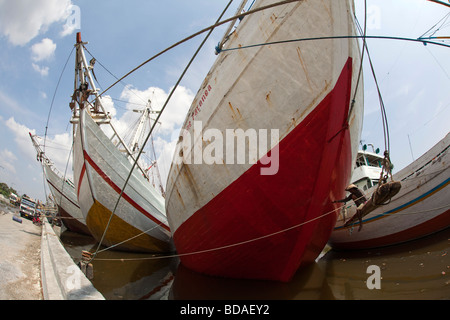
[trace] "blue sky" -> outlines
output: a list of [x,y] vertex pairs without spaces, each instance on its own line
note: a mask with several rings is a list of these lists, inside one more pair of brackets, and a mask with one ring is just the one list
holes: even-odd
[[[104,89],[116,80],[108,72],[120,77],[156,53],[183,38],[215,22],[229,0],[193,0],[187,1],[121,0],[0,0],[0,181],[34,197],[44,200],[44,186],[41,167],[35,159],[35,152],[28,135],[28,130],[43,137],[51,105],[46,151],[59,170],[64,172],[69,155],[71,133],[69,103],[73,88],[74,52],[71,57],[63,74],[62,71],[74,45],[76,32],[81,32],[83,40],[89,42],[87,48],[97,60],[95,71],[99,87]],[[398,170],[422,154],[449,131],[450,107],[450,49],[417,43],[369,39],[368,44],[387,111],[391,136],[391,157]],[[114,116],[116,125],[124,132],[133,120],[129,109],[138,107],[150,98],[156,110],[162,103],[201,40],[199,36],[143,67],[107,93],[105,103]],[[449,12],[449,8],[423,0],[368,0],[368,34],[418,38]],[[214,32],[188,73],[162,118],[155,144],[160,160],[162,175],[166,177],[178,131],[198,87],[215,59],[214,48],[225,30],[221,28]],[[368,66],[365,62],[365,116],[362,140],[384,149],[382,126],[377,94]],[[359,21],[364,22],[363,0],[355,0]],[[240,1],[235,0],[225,17],[233,15]],[[450,28],[443,27],[435,35],[450,35]],[[60,76],[62,81],[54,94]],[[70,163],[67,174],[71,175]]]

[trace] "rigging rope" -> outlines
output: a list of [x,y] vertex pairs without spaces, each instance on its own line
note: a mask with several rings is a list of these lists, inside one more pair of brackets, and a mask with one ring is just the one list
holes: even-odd
[[[356,97],[358,90],[362,73],[364,56],[365,51],[367,47],[366,43],[367,21],[367,0],[364,0],[364,29],[362,35],[364,36],[363,39],[363,46],[361,56],[359,69],[358,76],[356,83],[355,91],[352,99],[350,109],[348,115],[347,122],[348,122],[353,109],[356,102]],[[355,18],[358,23],[358,21],[356,18],[356,12],[355,14]],[[359,22],[358,25],[359,27]]]
[[404,41],[417,42],[425,44],[431,44],[450,48],[450,45],[443,43],[421,39],[408,38],[404,37],[384,36],[370,36],[363,34],[364,35],[329,36],[305,38],[301,38],[268,42],[237,47],[232,48],[222,49],[222,52],[247,49],[264,46],[282,44],[297,42],[325,40],[342,39],[363,39],[365,46],[371,69],[377,89],[381,110],[383,126],[385,149],[389,154],[390,150],[390,145],[389,132],[386,111],[380,89],[375,72],[375,70],[366,41],[364,40],[368,39],[397,40]]
[[[143,144],[145,146],[155,126],[172,96],[191,64],[209,36],[216,27],[234,20],[237,18],[242,18],[246,16],[262,10],[289,3],[302,1],[304,0],[289,0],[283,1],[255,9],[247,12],[241,13],[225,20],[219,21],[233,0],[231,0],[215,24],[210,26],[179,41],[153,56],[123,76],[101,93],[98,97],[100,97],[121,81],[146,64],[163,54],[183,43],[209,30],[209,32],[186,67],[176,84],[170,93],[164,104]],[[367,36],[366,33],[366,21],[363,35],[359,36],[331,36],[285,40],[256,44],[234,48],[223,49],[220,51],[226,51],[239,50],[268,45],[305,41],[336,39],[363,39],[364,44],[363,51],[366,49],[377,87],[382,111],[386,150],[389,150],[389,134],[387,126],[387,120],[384,105],[375,74],[373,66],[367,46],[366,40],[369,39],[401,40],[406,41],[419,42],[425,44],[430,44],[447,47],[450,47],[450,45],[422,39],[415,39],[403,37],[381,36]],[[135,166],[142,153],[143,147],[135,160],[119,196],[98,246],[91,260],[90,261],[94,260],[98,252],[116,209],[131,176]],[[218,248],[200,251],[195,253],[203,253],[227,248],[269,237],[295,228],[323,217],[341,208],[332,211],[308,221],[281,231],[254,239],[231,245]],[[172,255],[175,256],[189,255],[194,253],[187,253],[179,255]],[[172,256],[163,256],[167,258]]]
[[[125,89],[127,89],[139,99],[145,103],[142,105],[146,106],[148,104],[147,103],[144,98],[143,98],[136,93],[135,91],[128,89],[128,85],[122,81],[124,79],[120,79],[115,75],[104,65],[83,45],[83,47],[94,60],[95,58],[95,62],[97,63],[108,73],[115,79],[119,82],[117,83],[121,83]],[[110,98],[114,100],[120,101],[121,100]],[[97,83],[99,83],[99,82],[96,78]],[[122,101],[125,102],[127,101]]]
[[[174,86],[168,96],[163,106],[157,116],[143,144],[143,145],[134,161],[133,165],[123,186],[120,193],[113,210],[111,214],[96,251],[92,257],[91,261],[93,260],[98,252],[101,245],[117,208],[126,187],[136,165],[138,160],[140,157],[152,133],[168,103],[190,66],[211,34],[214,29],[215,28],[211,28],[205,37],[190,60],[185,68]],[[228,4],[223,11],[217,20],[218,22],[222,17],[226,11],[233,1],[234,0],[230,0]]]
[[[48,126],[50,118],[56,95],[58,89],[63,75],[69,61],[72,55],[75,48],[76,47],[73,47],[64,65],[58,80],[52,99],[49,111],[45,128],[44,138],[43,151],[45,154],[46,145],[46,141],[48,129]],[[45,184],[46,177],[44,167],[42,166],[43,173],[44,193],[46,199],[47,201],[47,196],[46,187],[45,189],[46,183]]]
[[320,37],[300,38],[262,43],[232,48],[222,49],[223,52],[229,51],[246,49],[263,46],[267,46],[281,44],[297,42],[310,41],[324,40],[343,39],[371,39],[390,40],[405,41],[416,42],[436,45],[445,47],[450,48],[450,45],[443,43],[428,40],[424,39],[418,39],[405,37],[389,36],[375,36],[365,35],[367,36],[359,35],[343,35],[341,36],[324,36]]
[[428,38],[432,38],[441,28],[443,28],[446,23],[447,20],[450,16],[450,12],[449,12],[434,25],[421,35],[419,38],[420,39],[424,38],[424,36],[437,26],[437,25],[441,23],[441,25],[432,32],[428,37]]
[[[365,50],[366,50],[371,69],[372,74],[376,85],[381,111],[383,128],[383,132],[385,147],[384,157],[383,164],[389,163],[389,168],[386,167],[389,173],[391,173],[390,162],[390,148],[389,129],[387,119],[386,111],[377,78],[375,72],[367,43],[366,43],[364,39],[365,46]],[[358,21],[356,20],[358,28],[361,34],[361,27]],[[382,175],[386,165],[383,165],[383,169],[381,173]],[[366,38],[366,30],[364,30],[364,35]],[[381,183],[379,183],[378,188],[380,187]],[[391,178],[392,180],[392,173]],[[380,179],[381,182],[381,176]]]
[[450,4],[448,4],[444,2],[437,0],[428,0],[428,1],[443,5],[449,7],[450,7]]
[[45,148],[47,133],[49,121],[51,113],[56,95],[58,89],[61,81],[62,76],[69,61],[75,48],[76,47],[73,47],[65,63],[62,71],[59,77],[55,90],[53,95],[52,100],[49,111],[45,129],[43,150],[45,153]]
[[256,9],[241,13],[225,20],[216,22],[216,23],[197,32],[183,39],[163,50],[156,54],[133,69],[119,79],[115,82],[109,87],[101,93],[100,92],[99,97],[108,91],[118,83],[151,61],[185,42],[186,42],[208,31],[211,31],[217,27],[232,21],[236,19],[240,19],[248,15],[261,11],[274,7],[287,4],[294,2],[300,2],[305,0],[286,0],[278,2],[269,5],[257,8]]

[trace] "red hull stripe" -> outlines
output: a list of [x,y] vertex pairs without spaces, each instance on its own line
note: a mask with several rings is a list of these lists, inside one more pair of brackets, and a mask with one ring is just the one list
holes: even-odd
[[47,178],[47,182],[57,191],[62,195],[60,196],[62,196],[71,203],[78,208],[80,208],[78,204],[73,202],[70,198],[69,198],[61,191],[49,180]]
[[82,168],[80,175],[78,184],[77,195],[78,200],[79,198],[80,190],[81,186],[84,176],[86,170],[86,166],[84,162]]
[[[83,151],[84,157],[87,161],[103,180],[119,194],[121,193],[121,189],[103,172],[100,168],[90,157],[86,151]],[[152,215],[144,209],[123,191],[122,196],[123,200],[124,199],[137,210],[143,214],[154,222],[162,227],[167,230],[170,231],[169,227],[157,219]]]
[[[201,273],[237,278],[251,278],[289,281],[300,265],[314,261],[327,242],[336,222],[337,215],[334,211],[337,207],[330,201],[344,196],[344,190],[349,181],[351,169],[351,145],[347,122],[350,98],[352,71],[352,59],[349,57],[334,88],[279,144],[279,169],[277,174],[262,176],[260,169],[265,166],[260,161],[251,167],[181,225],[174,234],[174,240],[178,253],[190,255],[181,256],[181,262],[187,267]],[[268,238],[261,238],[321,216],[327,212],[334,212],[322,218]],[[225,247],[245,241],[243,245],[197,254],[188,253]]]
[[423,223],[399,232],[382,237],[359,241],[338,243],[332,243],[333,248],[340,249],[365,249],[386,246],[400,243],[420,238],[429,235],[447,228],[450,226],[450,210],[448,210],[443,213]]

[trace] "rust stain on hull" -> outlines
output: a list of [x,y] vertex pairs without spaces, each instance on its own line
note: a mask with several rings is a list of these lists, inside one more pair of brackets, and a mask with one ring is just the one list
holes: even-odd
[[302,55],[300,47],[297,47],[297,52],[300,62],[301,65],[303,70],[309,87],[311,92],[313,92],[312,84],[310,78],[306,65],[302,57]]

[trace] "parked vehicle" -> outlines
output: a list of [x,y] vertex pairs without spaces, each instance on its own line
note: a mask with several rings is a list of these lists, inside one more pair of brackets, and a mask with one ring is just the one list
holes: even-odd
[[20,216],[23,217],[27,218],[31,220],[35,217],[36,213],[36,201],[29,197],[25,195],[23,195],[21,200],[20,207],[19,212],[20,210]]
[[19,206],[21,202],[20,198],[14,193],[11,193],[9,199],[10,203],[14,205],[15,206]]

